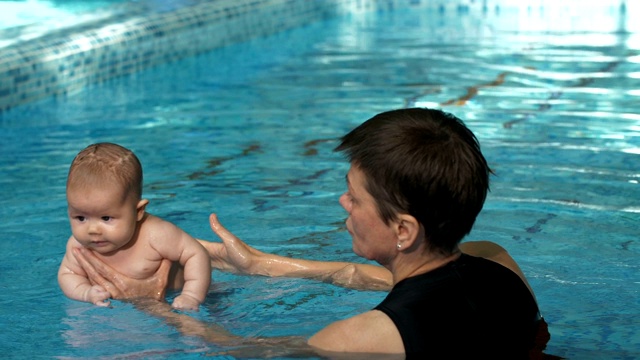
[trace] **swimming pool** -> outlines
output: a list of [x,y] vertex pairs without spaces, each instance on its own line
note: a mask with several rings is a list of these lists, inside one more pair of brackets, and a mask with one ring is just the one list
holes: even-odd
[[[108,310],[64,299],[56,284],[56,273],[68,234],[64,188],[67,169],[74,155],[88,143],[113,140],[137,152],[145,168],[145,196],[151,200],[149,211],[175,222],[198,238],[215,239],[208,228],[207,215],[214,210],[228,228],[257,248],[284,255],[325,260],[362,261],[352,253],[349,237],[343,227],[344,213],[337,202],[348,165],[332,150],[338,137],[379,111],[408,106],[438,106],[463,118],[479,138],[485,155],[496,172],[485,208],[468,239],[491,239],[506,247],[519,262],[536,293],[552,335],[547,352],[572,359],[634,359],[640,357],[638,235],[640,212],[640,134],[639,95],[640,31],[631,20],[639,11],[628,3],[622,12],[617,1],[598,10],[545,3],[545,6],[432,9],[421,11],[370,12],[356,13],[242,43],[96,85],[63,98],[48,99],[1,113],[0,188],[3,198],[0,250],[2,285],[0,315],[2,353],[15,358],[195,358],[228,350],[182,334],[178,330],[119,301]],[[386,295],[380,292],[359,292],[305,280],[247,277],[214,272],[211,292],[197,318],[246,336],[310,335],[333,321],[370,309]]]

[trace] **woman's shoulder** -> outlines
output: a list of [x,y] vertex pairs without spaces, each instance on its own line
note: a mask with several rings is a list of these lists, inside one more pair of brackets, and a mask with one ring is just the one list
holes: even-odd
[[470,241],[460,244],[459,249],[465,254],[486,259],[501,265],[510,270],[520,277],[532,294],[534,294],[524,274],[518,264],[511,256],[506,249],[496,243],[489,241]]

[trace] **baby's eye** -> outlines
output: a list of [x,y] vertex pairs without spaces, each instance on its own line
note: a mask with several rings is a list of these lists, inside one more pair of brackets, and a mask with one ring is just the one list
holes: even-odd
[[86,218],[83,216],[76,216],[76,219],[81,222],[85,221]]
[[106,222],[110,221],[113,218],[109,216],[102,216],[101,219]]

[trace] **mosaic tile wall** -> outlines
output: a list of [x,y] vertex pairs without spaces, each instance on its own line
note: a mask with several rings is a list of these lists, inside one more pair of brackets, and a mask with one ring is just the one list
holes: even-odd
[[[69,27],[0,49],[0,112],[46,97],[66,95],[87,86],[149,67],[205,52],[224,45],[270,34],[321,19],[349,12],[387,10],[402,7],[417,7],[426,6],[451,7],[453,2],[445,0],[185,0],[182,5],[168,11],[162,11],[138,4],[113,17]],[[465,3],[478,7],[479,1],[463,0],[455,3],[457,7]]]

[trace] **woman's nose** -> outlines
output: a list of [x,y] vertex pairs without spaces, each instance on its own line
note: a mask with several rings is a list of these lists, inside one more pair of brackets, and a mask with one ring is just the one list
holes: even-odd
[[348,212],[350,212],[350,202],[349,202],[347,193],[345,192],[340,196],[339,201],[340,205]]

